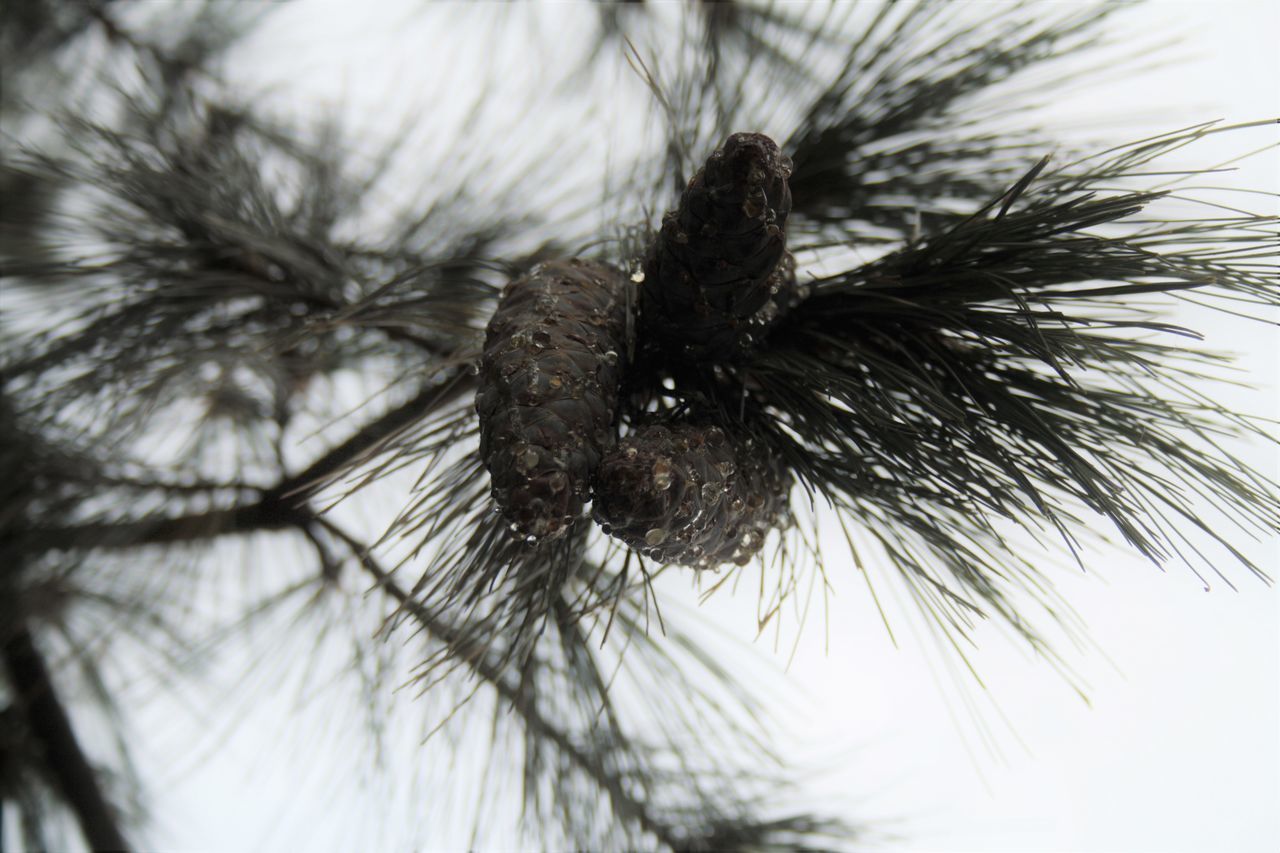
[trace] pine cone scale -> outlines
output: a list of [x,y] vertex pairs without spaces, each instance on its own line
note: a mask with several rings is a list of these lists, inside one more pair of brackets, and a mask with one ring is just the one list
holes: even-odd
[[709,159],[705,167],[693,177],[682,196],[679,209],[667,215],[645,262],[641,312],[646,333],[660,348],[714,361],[731,360],[749,351],[758,337],[749,328],[771,325],[790,304],[795,277],[777,274],[791,269],[786,249],[785,225],[792,204],[789,186],[790,164],[770,138],[761,134],[734,133]]
[[624,364],[627,281],[620,271],[602,264],[573,260],[548,262],[507,286],[488,328],[476,404],[481,426],[481,456],[491,477],[495,502],[518,536],[536,539],[561,536],[583,512],[591,475],[615,439],[612,428]]
[[596,479],[594,511],[596,521],[614,537],[654,559],[699,568],[709,568],[726,563],[745,564],[762,548],[768,533],[785,525],[789,517],[787,502],[791,478],[784,466],[767,458],[750,439],[730,439],[721,428],[688,422],[670,425],[650,425],[623,439],[602,461]]

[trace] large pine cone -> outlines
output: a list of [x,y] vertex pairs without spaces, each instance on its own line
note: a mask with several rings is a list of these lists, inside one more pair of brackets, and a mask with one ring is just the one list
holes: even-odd
[[645,259],[642,309],[645,337],[658,343],[668,354],[714,361],[729,361],[748,352],[794,299],[795,281],[793,262],[786,250],[785,224],[792,205],[788,181],[792,165],[768,136],[754,133],[741,133],[730,136],[687,185],[677,210],[666,214],[660,231]]
[[616,434],[612,428],[626,354],[626,289],[630,283],[621,271],[603,264],[575,259],[542,263],[527,276],[508,283],[488,327],[476,403],[481,429],[481,456],[491,476],[495,501],[516,534],[531,539],[561,536],[583,511],[592,476],[603,454],[613,446]]
[[596,479],[594,518],[607,533],[656,560],[704,569],[728,562],[744,565],[760,550],[769,531],[789,523],[788,495],[792,478],[783,465],[765,456],[765,449],[750,440],[733,440],[720,427],[686,423],[650,425],[623,439],[602,461]]

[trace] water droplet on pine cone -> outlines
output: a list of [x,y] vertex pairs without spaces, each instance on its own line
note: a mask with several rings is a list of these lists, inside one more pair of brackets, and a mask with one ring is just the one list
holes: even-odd
[[[657,424],[641,427],[602,461],[595,487],[595,513],[597,523],[610,525],[611,535],[635,549],[656,549],[650,538],[657,530],[665,535],[658,549],[661,560],[687,565],[700,565],[704,557],[712,565],[731,561],[736,553],[753,554],[762,545],[772,520],[786,503],[791,478],[784,466],[745,452],[745,439],[732,443],[722,434],[720,448],[713,448],[706,438],[713,427],[678,421],[669,427]],[[732,479],[719,474],[725,464],[733,473]],[[753,498],[758,493],[765,496],[763,501]],[[668,472],[673,482],[664,483]]]
[[[616,351],[626,338],[626,282],[621,272],[591,261],[552,261],[537,265],[534,272],[507,285],[488,327],[476,401],[480,422],[484,463],[494,485],[495,502],[516,532],[534,536],[559,535],[580,513],[589,488],[590,468],[615,441],[611,420],[622,372],[615,368],[602,374],[603,359],[597,354]],[[568,336],[579,345],[571,358],[558,343]],[[603,312],[610,320],[602,326],[591,325],[587,319]]]
[[515,448],[514,457],[516,469],[522,473],[529,473],[537,466],[539,457],[537,451],[527,445],[523,445]]
[[650,546],[657,546],[661,544],[666,540],[668,535],[667,531],[661,528],[652,528],[645,533],[644,542]]
[[660,459],[654,463],[652,470],[652,480],[654,488],[659,491],[664,491],[671,487],[672,479],[672,468],[670,462],[664,459]]

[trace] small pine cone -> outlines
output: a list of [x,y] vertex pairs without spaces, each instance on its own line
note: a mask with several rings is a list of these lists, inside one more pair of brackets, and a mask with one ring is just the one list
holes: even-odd
[[769,531],[789,524],[790,474],[783,465],[770,459],[750,440],[732,441],[720,427],[688,423],[647,426],[620,441],[618,447],[605,457],[595,478],[594,517],[605,532],[656,560],[707,569],[728,562],[745,565],[761,548]]
[[659,234],[645,257],[642,311],[645,336],[672,354],[716,361],[731,360],[748,352],[780,315],[795,301],[794,263],[786,250],[785,224],[792,205],[788,180],[792,165],[769,137],[751,132],[731,135],[692,179],[683,193],[678,209],[665,215]]
[[577,259],[539,264],[529,275],[508,283],[487,329],[476,402],[481,432],[480,454],[491,477],[495,502],[517,536],[533,539],[561,536],[583,511],[593,473],[616,439],[612,424],[624,369],[628,280],[622,272],[607,265]]

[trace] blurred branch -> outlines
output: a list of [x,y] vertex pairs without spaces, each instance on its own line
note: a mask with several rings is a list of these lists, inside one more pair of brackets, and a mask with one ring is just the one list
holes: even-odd
[[372,454],[384,442],[432,411],[458,398],[474,385],[473,377],[465,372],[450,376],[427,387],[411,399],[364,426],[349,438],[324,454],[301,472],[264,491],[258,500],[243,505],[177,516],[110,522],[98,522],[62,527],[31,528],[21,535],[19,548],[28,555],[50,551],[101,548],[125,548],[151,544],[167,544],[205,540],[225,535],[303,527],[314,520],[314,515],[301,507],[310,493],[363,457]]
[[[206,263],[210,269],[219,269],[253,278],[271,287],[278,283],[273,276],[266,259],[258,255],[249,253],[222,254],[216,249],[209,249],[206,255]],[[394,341],[411,344],[434,356],[445,356],[449,354],[445,346],[416,334],[398,325],[384,323],[371,325]],[[319,311],[336,312],[351,307],[294,281],[295,274],[285,269],[285,283],[294,285],[293,298]],[[195,245],[207,244],[214,245],[209,235],[194,222],[182,222],[179,227],[185,237]]]
[[434,614],[401,587],[371,554],[368,547],[328,519],[317,518],[316,522],[346,545],[383,590],[433,638],[457,650],[456,657],[507,701],[520,717],[524,726],[539,739],[552,744],[572,763],[592,779],[609,798],[610,805],[618,816],[641,827],[673,850],[682,850],[688,843],[679,837],[673,827],[655,818],[642,800],[629,795],[624,789],[621,780],[605,768],[599,756],[593,756],[572,741],[567,733],[541,713],[524,689],[505,678],[501,668],[487,660],[486,651],[465,633],[456,629]]
[[92,850],[129,850],[128,845],[117,823],[117,816],[100,787],[97,774],[78,742],[70,720],[57,694],[49,672],[28,628],[22,625],[3,644],[4,667],[10,679],[15,706],[25,718],[26,727],[40,746],[46,768],[79,822],[86,843]]

